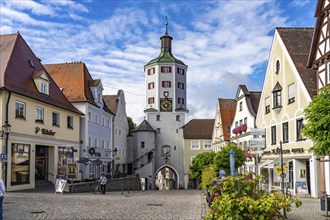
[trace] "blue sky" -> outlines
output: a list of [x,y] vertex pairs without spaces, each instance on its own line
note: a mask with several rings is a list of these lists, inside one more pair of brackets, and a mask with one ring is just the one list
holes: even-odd
[[145,106],[145,84],[144,65],[160,54],[160,37],[165,33],[165,16],[168,17],[169,33],[173,38],[172,53],[188,65],[187,80],[189,119],[196,118],[214,118],[218,98],[235,98],[238,85],[245,84],[250,91],[261,91],[275,27],[314,27],[315,23],[314,13],[317,0],[230,0],[226,1],[196,0],[167,1],[129,0],[82,0],[78,1],[60,0],[5,0],[0,2],[0,33],[4,34],[20,32],[36,55],[41,58],[43,64],[72,62],[81,61],[85,63],[94,79],[101,79],[105,89],[103,94],[117,94],[118,89],[124,90],[127,104],[127,113],[138,124],[143,119]]

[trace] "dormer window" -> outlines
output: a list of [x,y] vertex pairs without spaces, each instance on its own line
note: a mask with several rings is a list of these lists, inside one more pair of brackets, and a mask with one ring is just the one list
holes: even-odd
[[43,94],[49,95],[49,80],[47,74],[42,70],[38,70],[34,72],[32,77],[33,77],[34,82],[39,92]]
[[273,94],[273,108],[278,108],[282,107],[281,102],[281,93],[282,89],[281,85],[277,82],[277,83],[274,88],[272,92]]

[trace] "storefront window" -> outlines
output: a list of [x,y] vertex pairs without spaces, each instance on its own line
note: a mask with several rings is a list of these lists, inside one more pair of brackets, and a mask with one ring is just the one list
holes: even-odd
[[11,167],[11,184],[13,185],[17,185],[29,183],[30,175],[30,145],[24,144],[15,144],[13,143],[11,147],[12,147],[11,152],[12,152],[11,157],[11,162],[12,160]]
[[269,184],[269,173],[268,168],[263,168],[261,171],[261,175],[265,178],[264,181],[265,184]]
[[68,149],[65,147],[59,147],[58,150],[58,173],[56,174],[61,175],[65,175],[65,177],[67,173],[66,169],[68,161],[68,157],[67,155]]

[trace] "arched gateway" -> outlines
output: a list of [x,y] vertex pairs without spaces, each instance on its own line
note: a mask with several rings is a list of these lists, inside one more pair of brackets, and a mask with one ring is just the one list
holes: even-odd
[[172,166],[168,165],[164,165],[157,170],[155,174],[155,188],[161,190],[172,190],[179,189],[179,182],[180,182],[178,173],[177,172]]

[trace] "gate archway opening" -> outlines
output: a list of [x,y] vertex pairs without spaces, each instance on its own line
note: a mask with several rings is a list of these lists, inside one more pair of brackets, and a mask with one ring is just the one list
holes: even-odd
[[179,180],[179,178],[177,173],[175,169],[172,167],[168,165],[166,165],[158,169],[155,176],[155,189],[162,190],[174,190],[179,189],[179,184],[178,186]]

